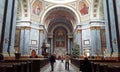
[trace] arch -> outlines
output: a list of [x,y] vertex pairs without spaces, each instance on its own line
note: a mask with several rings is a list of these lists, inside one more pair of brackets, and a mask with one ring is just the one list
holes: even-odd
[[76,20],[76,24],[79,24],[80,22],[80,18],[78,12],[77,14],[77,10],[76,12],[75,9],[71,7],[64,5],[54,5],[56,6],[52,6],[49,8],[43,13],[41,13],[42,15],[40,20],[41,22],[41,24],[45,24],[45,17],[49,11],[55,8],[62,7],[63,7],[70,10],[71,12],[72,10],[72,12],[75,16]]
[[53,33],[54,29],[59,26],[63,26],[67,31],[68,33],[73,32],[73,27],[70,21],[68,20],[55,20],[51,22],[50,23],[47,29],[49,33]]
[[67,31],[69,33],[70,33],[70,29],[66,26],[64,24],[60,25],[62,24],[58,24],[56,25],[52,28],[51,33],[53,33],[56,28],[60,26],[64,27]]

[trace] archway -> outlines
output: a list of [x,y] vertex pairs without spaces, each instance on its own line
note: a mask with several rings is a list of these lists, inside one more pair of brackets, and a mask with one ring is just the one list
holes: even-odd
[[73,42],[72,38],[73,38],[72,34],[73,32],[73,28],[71,24],[68,20],[64,20],[62,19],[60,20],[55,20],[50,23],[48,27],[48,39],[50,43],[51,41],[50,45],[51,43],[51,53],[55,53],[57,56],[61,56],[66,54],[67,53],[71,53],[72,46],[73,45],[69,43]]
[[50,50],[51,53],[55,53],[57,56],[58,54],[58,56],[63,54],[63,55],[67,53],[71,54],[72,49],[73,35],[73,30],[76,24],[76,15],[71,10],[64,7],[56,7],[54,8],[49,11],[48,12],[46,15],[44,21],[45,19],[45,23],[48,33],[47,38],[48,36],[48,41],[50,44],[51,45]]

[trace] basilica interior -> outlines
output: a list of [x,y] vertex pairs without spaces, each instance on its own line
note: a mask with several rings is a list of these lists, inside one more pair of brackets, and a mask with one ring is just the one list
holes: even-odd
[[[40,69],[44,67],[49,63],[49,59],[48,59],[51,54],[55,55],[57,60],[59,60],[63,55],[63,57],[68,53],[71,57],[71,64],[75,66],[75,67],[79,69],[80,65],[79,63],[81,63],[83,59],[83,58],[87,57],[90,61],[93,61],[92,65],[92,72],[119,72],[120,70],[120,16],[120,1],[118,0],[0,0],[0,54],[4,56],[4,61],[9,63],[7,64],[11,65],[15,65],[13,64],[8,64],[13,62],[20,63],[24,61],[28,64],[27,70],[23,71],[25,70],[20,71],[21,72],[50,72],[48,71],[41,71]],[[29,57],[34,49],[38,58],[33,59],[29,59]],[[18,69],[16,70],[12,69],[9,71],[4,71],[0,70],[0,72],[19,72],[19,71]],[[104,70],[105,71],[98,70],[96,69],[101,69],[101,64],[100,62],[104,63],[107,65],[102,65],[102,70]],[[3,65],[6,65],[0,62],[0,69],[3,69]],[[33,69],[32,71],[29,67],[29,63],[33,65]],[[99,65],[95,70],[95,64]],[[72,72],[79,72],[81,71],[77,71],[73,70]],[[9,67],[5,67],[5,69],[9,69]],[[57,70],[54,72],[62,72]],[[108,64],[112,62],[114,64]],[[112,67],[108,67],[112,65],[114,65]],[[22,67],[22,63],[21,66],[19,67]],[[17,67],[17,64],[15,66]],[[35,66],[37,65],[38,67]]]

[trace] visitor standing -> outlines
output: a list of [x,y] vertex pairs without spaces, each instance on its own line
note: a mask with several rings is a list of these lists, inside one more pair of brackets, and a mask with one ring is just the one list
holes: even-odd
[[69,66],[70,56],[69,57],[68,52],[65,57],[65,69],[68,70],[69,70]]
[[84,58],[83,62],[80,67],[80,70],[83,72],[92,72],[91,64],[89,60],[87,59],[89,58]]
[[36,56],[36,51],[34,50],[32,50],[30,58],[38,58],[37,54]]
[[51,71],[55,70],[54,69],[54,64],[56,61],[55,60],[56,58],[53,53],[50,57]]

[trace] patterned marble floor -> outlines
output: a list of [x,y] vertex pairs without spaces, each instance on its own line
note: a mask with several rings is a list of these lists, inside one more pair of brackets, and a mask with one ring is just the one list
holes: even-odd
[[[65,62],[63,61],[62,63],[61,60],[56,60],[54,67],[54,71],[53,72],[75,72],[80,72],[78,68],[77,68],[73,65],[70,63],[70,65],[69,70],[65,70]],[[42,68],[40,72],[52,72],[50,65],[49,63],[47,66],[46,64],[46,66]]]

